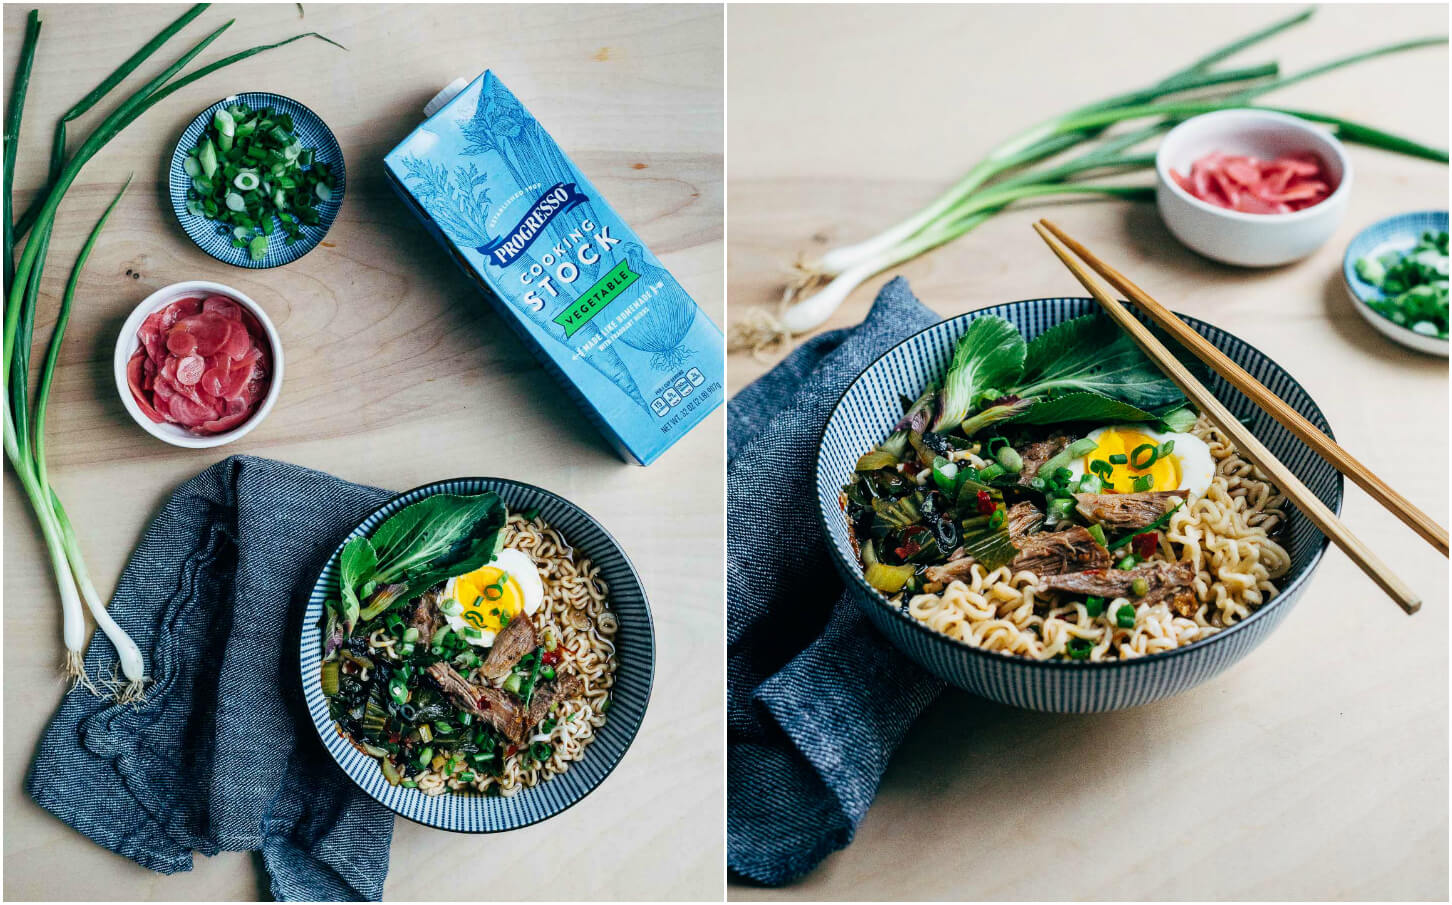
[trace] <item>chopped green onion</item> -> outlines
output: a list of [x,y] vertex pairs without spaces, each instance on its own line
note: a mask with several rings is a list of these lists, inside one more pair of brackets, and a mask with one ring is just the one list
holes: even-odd
[[1131,588],[1132,593],[1138,597],[1142,597],[1149,593],[1148,581],[1142,577],[1137,577],[1132,581]]
[[1128,457],[1124,454],[1113,454],[1108,457],[1108,462],[1114,465],[1122,465],[1128,463]]
[[1106,545],[1106,537],[1102,526],[1098,524],[1092,524],[1085,530],[1102,546]]
[[457,779],[463,783],[472,783],[475,779],[475,774],[471,771],[464,771],[458,774]]
[[1071,659],[1078,660],[1088,659],[1093,649],[1093,644],[1086,639],[1076,637],[1070,639],[1066,647],[1066,652]]
[[1004,445],[997,453],[996,457],[999,464],[1009,473],[1018,474],[1022,471],[1023,461],[1020,453],[1010,446]]
[[1006,520],[1006,510],[1003,504],[999,504],[993,511],[989,518],[988,525],[990,529],[995,531],[1001,527]]
[[1107,602],[1104,598],[1095,596],[1088,596],[1085,601],[1085,605],[1087,613],[1091,618],[1096,618],[1103,613]]
[[1140,562],[1139,558],[1135,554],[1131,553],[1118,563],[1117,568],[1121,570],[1128,571],[1134,568]]
[[1073,476],[1067,467],[1070,463],[1097,449],[1098,445],[1097,441],[1086,437],[1071,443],[1058,453],[1045,462],[1040,469],[1040,473],[1046,473],[1058,478],[1060,471],[1064,472],[1061,480],[1067,481]]
[[1129,454],[1129,466],[1136,470],[1143,470],[1149,468],[1159,458],[1159,451],[1155,445],[1147,443],[1135,447]]
[[218,168],[218,160],[215,146],[210,139],[205,139],[198,152],[198,159],[204,176],[209,180],[214,177]]
[[[956,486],[956,480],[959,470],[958,465],[940,456],[935,458],[932,468],[932,475],[934,482],[940,490],[949,495],[955,495]],[[889,454],[879,451],[875,451],[868,456],[876,455],[885,456]]]
[[1135,492],[1143,492],[1151,490],[1154,485],[1153,475],[1145,474],[1134,478],[1132,486]]
[[979,480],[986,482],[1006,473],[1006,469],[1001,465],[995,462],[990,464],[979,472]]
[[1104,483],[1098,475],[1094,474],[1085,474],[1077,483],[1077,492],[1097,494],[1103,490]]
[[1133,628],[1135,623],[1136,613],[1134,606],[1126,603],[1119,608],[1116,612],[1116,623],[1120,628],[1127,629]]
[[1059,497],[1052,500],[1048,505],[1048,514],[1051,520],[1057,522],[1069,519],[1073,513],[1076,503],[1071,497]]

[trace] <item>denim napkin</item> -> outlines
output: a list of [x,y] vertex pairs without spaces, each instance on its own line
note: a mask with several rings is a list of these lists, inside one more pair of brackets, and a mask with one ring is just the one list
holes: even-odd
[[728,866],[740,876],[768,885],[786,885],[810,871],[827,855],[848,845],[874,796],[887,763],[912,722],[942,689],[942,683],[892,648],[845,595],[819,526],[814,484],[816,455],[826,420],[849,383],[895,343],[940,319],[916,299],[902,277],[885,285],[862,325],[816,336],[728,403]]
[[[276,900],[378,900],[382,894],[393,827],[392,813],[351,784],[318,741],[302,702],[298,679],[298,621],[313,581],[341,537],[392,494],[290,464],[237,455],[222,461],[181,485],[146,531],[119,581],[109,612],[140,646],[153,682],[143,706],[119,706],[78,690],[67,695],[43,734],[26,785],[39,804],[100,845],[164,875],[191,869],[194,851],[210,856],[220,851],[260,850]],[[89,646],[84,665],[93,679],[112,671],[116,652],[99,630]]]

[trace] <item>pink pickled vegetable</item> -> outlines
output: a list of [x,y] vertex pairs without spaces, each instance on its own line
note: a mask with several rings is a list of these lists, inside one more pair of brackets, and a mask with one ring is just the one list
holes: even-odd
[[259,321],[240,304],[224,296],[182,299],[148,316],[138,331],[138,347],[127,365],[128,386],[142,413],[157,423],[173,423],[201,436],[230,431],[250,419],[265,396],[271,379],[271,358],[265,333]]
[[1313,153],[1301,152],[1266,161],[1254,157],[1213,152],[1201,157],[1193,163],[1188,177],[1173,169],[1170,174],[1183,189],[1198,199],[1227,209],[1256,214],[1272,214],[1289,213],[1315,205],[1326,199],[1335,189],[1321,159]]

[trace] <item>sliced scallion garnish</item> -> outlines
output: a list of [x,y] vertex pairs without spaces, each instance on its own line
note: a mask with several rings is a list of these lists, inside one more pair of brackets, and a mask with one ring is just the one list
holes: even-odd
[[293,118],[266,108],[255,111],[240,101],[217,110],[201,141],[182,164],[193,181],[186,210],[233,228],[232,247],[246,249],[254,262],[265,258],[273,235],[280,231],[288,245],[303,238],[302,226],[317,224],[320,219],[316,205],[333,200],[334,176],[327,164],[315,163],[316,149],[305,148],[294,133]]

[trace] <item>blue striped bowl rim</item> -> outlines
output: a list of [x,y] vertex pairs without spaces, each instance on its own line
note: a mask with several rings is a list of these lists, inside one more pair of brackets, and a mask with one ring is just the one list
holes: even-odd
[[[421,824],[463,833],[492,833],[522,828],[559,814],[591,793],[616,767],[632,743],[644,719],[653,684],[655,645],[653,623],[645,590],[631,561],[610,533],[579,506],[547,490],[505,478],[463,477],[430,483],[398,495],[370,514],[336,546],[314,584],[302,617],[300,640],[300,675],[305,703],[320,740],[346,775],[366,793],[397,814]],[[377,760],[352,747],[331,718],[320,680],[322,636],[319,624],[330,588],[335,587],[337,563],[343,546],[354,537],[370,533],[394,512],[425,497],[441,493],[472,494],[494,490],[512,513],[538,506],[541,518],[562,534],[575,550],[594,561],[609,589],[610,608],[618,616],[617,665],[609,715],[579,761],[571,762],[569,769],[511,797],[447,792],[436,796],[386,783]]]
[[[841,456],[854,460],[887,434],[868,436],[862,429],[851,435],[855,451],[829,449],[846,401],[864,381],[882,381],[878,396],[885,399],[884,420],[894,422],[900,417],[899,393],[916,399],[925,383],[903,369],[923,366],[922,360],[899,362],[909,354],[936,354],[942,363],[929,369],[934,376],[944,371],[954,345],[972,319],[990,315],[1004,316],[1030,339],[1063,320],[1100,312],[1098,302],[1088,297],[1050,297],[1021,300],[982,308],[945,320],[912,334],[882,354],[850,383],[833,407],[824,428],[818,454],[816,479],[819,522],[838,571],[851,583],[855,598],[889,614],[886,622],[917,634],[939,655],[959,662],[976,660],[1034,671],[1064,671],[1083,676],[1152,667],[1223,644],[1262,620],[1275,623],[1271,617],[1279,607],[1297,599],[1330,544],[1290,503],[1287,508],[1287,529],[1293,539],[1291,576],[1274,598],[1237,623],[1188,645],[1134,659],[1102,661],[1035,660],[1008,653],[983,649],[935,631],[893,604],[867,583],[846,539],[846,523],[838,499],[844,475]],[[1219,375],[1212,374],[1205,384],[1236,417],[1249,420],[1251,431],[1297,475],[1323,499],[1339,515],[1344,494],[1344,478]],[[1267,385],[1281,384],[1302,397],[1294,408],[1331,438],[1335,437],[1321,410],[1298,381],[1255,346],[1205,321],[1175,311],[1175,315]],[[920,663],[921,650],[902,644],[894,631],[886,631],[893,642]],[[1286,441],[1296,443],[1300,451],[1294,462],[1287,460]],[[1259,359],[1275,380],[1251,365]],[[931,340],[932,349],[903,351]],[[1177,346],[1151,325],[1169,348]],[[1310,480],[1307,471],[1318,471],[1323,480]],[[1147,325],[1148,318],[1131,308],[1131,313]],[[962,669],[979,672],[965,662]]]
[[[1348,244],[1342,262],[1344,280],[1352,293],[1368,311],[1392,326],[1420,336],[1407,328],[1392,321],[1380,312],[1365,305],[1366,300],[1380,297],[1380,289],[1359,278],[1354,267],[1356,261],[1388,243],[1405,241],[1409,248],[1421,234],[1428,231],[1447,231],[1449,227],[1449,212],[1445,210],[1425,210],[1394,215],[1375,222],[1358,233]],[[1436,339],[1436,337],[1422,337],[1426,339]]]
[[[172,154],[169,171],[169,194],[174,214],[184,231],[201,250],[219,261],[247,269],[265,269],[291,263],[315,248],[327,234],[341,206],[346,188],[345,162],[340,146],[332,132],[316,113],[296,100],[269,92],[248,92],[229,96],[215,102],[196,116],[182,133]],[[295,134],[304,146],[316,148],[315,161],[331,166],[335,181],[333,196],[328,202],[318,204],[319,225],[301,226],[303,237],[289,246],[282,241],[278,232],[262,261],[252,261],[248,250],[231,246],[231,227],[223,236],[216,231],[225,225],[191,214],[186,208],[187,195],[192,183],[183,166],[190,150],[197,145],[217,109],[238,101],[244,102],[254,110],[266,107],[293,116]]]

